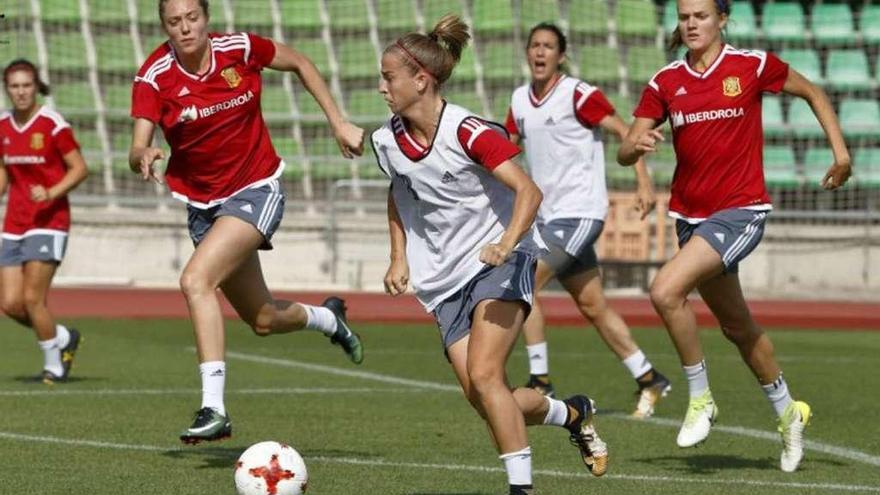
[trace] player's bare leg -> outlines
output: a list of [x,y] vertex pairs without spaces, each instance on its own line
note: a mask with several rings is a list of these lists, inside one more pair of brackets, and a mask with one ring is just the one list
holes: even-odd
[[0,269],[0,280],[2,280],[2,310],[6,315],[25,327],[31,328],[31,323],[26,310],[24,302],[24,272],[22,267],[18,266],[5,266]]

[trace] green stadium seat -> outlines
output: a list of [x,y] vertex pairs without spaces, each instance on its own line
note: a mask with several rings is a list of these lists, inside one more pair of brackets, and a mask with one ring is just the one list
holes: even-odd
[[804,166],[806,185],[817,188],[821,186],[821,182],[833,162],[833,155],[829,147],[812,147],[807,150],[804,160]]
[[788,133],[784,120],[781,103],[781,98],[778,96],[771,96],[765,95],[762,99],[762,113],[764,132],[765,136],[777,137],[787,135]]
[[822,85],[825,81],[822,77],[818,53],[810,49],[791,49],[783,50],[778,56],[798,72],[814,83]]
[[677,0],[667,0],[665,3],[663,12],[662,23],[663,30],[666,35],[670,34],[678,27],[678,19]]
[[[6,22],[18,21],[20,19],[29,19],[31,15],[31,8],[29,2],[14,1],[4,2],[2,8],[2,12],[5,16]],[[2,27],[7,30],[11,27],[7,25]]]
[[643,36],[652,37],[656,35],[658,26],[657,13],[657,8],[652,0],[618,0],[615,16],[618,33],[624,36]]
[[321,123],[325,123],[324,114],[322,109],[312,95],[301,86],[297,86],[295,93],[297,105],[301,116],[309,118],[311,121],[316,119]]
[[817,138],[825,136],[823,130],[816,118],[807,102],[799,98],[795,98],[792,102],[789,109],[787,121],[795,136],[802,138]]
[[358,78],[371,78],[375,79],[379,77],[379,69],[373,47],[370,43],[366,43],[362,40],[358,39],[348,39],[337,43],[337,59],[339,63],[340,76],[345,79]]
[[867,138],[880,139],[880,106],[876,99],[846,99],[841,102],[840,109],[840,122],[844,135],[849,138]]
[[282,157],[288,165],[298,157],[300,153],[300,147],[295,138],[290,135],[289,129],[285,128],[280,129],[273,129],[274,132],[271,133],[271,141],[278,155]]
[[521,31],[526,35],[536,25],[542,22],[550,22],[558,25],[561,18],[559,3],[557,0],[529,0],[521,3],[520,12],[520,23]]
[[470,111],[475,114],[480,115],[484,115],[483,103],[478,93],[471,91],[455,91],[444,95],[444,98],[451,103],[462,107]]
[[312,38],[310,39],[301,39],[292,41],[291,46],[308,57],[315,65],[324,77],[330,76],[330,65],[326,46],[321,39]]
[[103,85],[104,99],[105,105],[109,112],[119,115],[128,115],[131,104],[131,93],[132,87],[131,83],[126,83],[122,84],[113,84]]
[[427,28],[429,29],[441,18],[445,15],[451,13],[461,16],[463,12],[463,7],[462,0],[430,0],[422,3],[424,21]]
[[620,59],[618,50],[604,45],[585,45],[579,48],[580,62],[580,71],[582,78],[592,84],[603,83],[613,83],[620,80]]
[[[79,5],[78,1],[64,0],[40,0],[40,8],[41,18],[43,22],[55,23],[78,24],[81,20]],[[70,26],[74,28],[79,26]]]
[[865,43],[872,45],[880,44],[880,4],[871,4],[866,6],[862,9],[860,23],[860,32]]
[[111,142],[111,148],[113,153],[118,154],[127,155],[131,146],[131,133],[126,129],[121,129],[110,136]]
[[811,13],[812,25],[812,32],[815,42],[820,45],[832,45],[845,44],[853,41],[855,36],[852,12],[848,4],[842,3],[821,3],[814,6]]
[[764,172],[765,183],[770,187],[790,187],[797,186],[800,182],[800,178],[797,172],[795,155],[793,149],[789,146],[764,146],[763,152]]
[[628,49],[627,60],[628,77],[630,81],[640,84],[649,81],[659,69],[666,65],[666,57],[662,50],[653,45],[649,46],[633,46]]
[[513,13],[511,9],[511,3],[507,0],[473,0],[472,8],[473,24],[474,31],[481,34],[500,34],[511,35],[513,28]]
[[83,35],[79,32],[66,32],[49,34],[46,41],[48,52],[49,64],[49,68],[53,70],[64,70],[83,69],[87,68],[86,50]]
[[398,35],[417,29],[417,24],[414,7],[414,3],[410,0],[376,0],[378,25],[379,29],[399,31],[394,35]]
[[[130,18],[126,1],[88,0],[89,9],[89,19],[93,22],[108,24],[129,24]],[[68,3],[77,4],[72,1]]]
[[463,51],[459,62],[455,67],[449,81],[452,82],[459,82],[474,81],[476,78],[475,53],[473,47],[468,46]]
[[317,30],[321,29],[323,25],[321,17],[321,0],[299,0],[297,1],[283,1],[279,2],[282,26],[295,31],[302,30]]
[[609,100],[615,108],[615,113],[624,120],[624,122],[630,123],[633,119],[632,112],[634,111],[635,105],[631,97],[621,95],[616,93],[606,94]]
[[511,97],[510,93],[502,91],[499,91],[492,95],[490,102],[490,109],[492,113],[491,115],[485,115],[486,118],[497,123],[504,124],[510,107]]
[[97,58],[98,68],[103,71],[116,72],[124,72],[127,74],[132,74],[136,72],[138,68],[134,47],[131,37],[128,33],[124,34],[117,34],[104,34],[96,35],[94,39],[97,53]]
[[[249,0],[245,2],[239,1],[231,2],[233,11],[234,25],[236,30],[245,30],[251,27],[263,28],[273,26],[273,21],[271,13],[271,3],[267,0]],[[223,16],[216,13],[212,13],[212,17],[222,22]],[[214,5],[222,8],[222,2],[216,2]]]
[[158,34],[141,34],[141,40],[144,56],[147,57],[160,46],[168,41],[168,37],[164,33]]
[[52,94],[54,98],[55,104],[61,114],[67,116],[70,114],[93,114],[95,111],[94,98],[91,86],[88,82],[75,82],[69,81],[61,84],[55,84],[52,88]]
[[758,31],[756,17],[753,5],[750,1],[737,1],[732,4],[731,11],[731,15],[726,28],[728,38],[734,41],[749,41],[758,38]]
[[387,180],[388,178],[379,166],[375,158],[372,154],[368,156],[368,151],[372,153],[372,149],[370,145],[366,146],[364,156],[359,161],[358,174],[362,179],[373,180]]
[[291,111],[290,99],[281,82],[280,81],[264,80],[263,83],[261,97],[261,106],[264,118],[269,121],[286,121],[290,119],[291,115]]
[[339,150],[337,141],[332,137],[325,137],[316,137],[306,140],[305,145],[307,154],[312,157],[326,157],[335,158],[339,156],[340,160],[342,156]]
[[511,42],[502,42],[497,41],[485,43],[481,46],[482,50],[482,63],[485,77],[491,79],[517,80],[521,76],[520,69],[520,57]]
[[604,37],[608,32],[608,21],[609,17],[608,8],[608,3],[604,0],[572,0],[569,9],[569,23],[571,31],[579,34],[600,37]]
[[281,177],[285,180],[300,181],[304,175],[304,168],[301,160],[294,155],[289,158],[282,157],[285,161],[285,167]]
[[771,41],[782,42],[803,42],[805,39],[805,26],[803,9],[799,3],[783,2],[771,2],[764,5],[762,27],[766,38]]
[[390,111],[381,94],[375,89],[358,89],[347,92],[347,110],[352,119],[359,121],[385,121],[390,115]]
[[857,183],[864,186],[875,188],[880,187],[880,148],[860,148],[855,151],[854,160],[854,168],[855,172],[854,177]]
[[868,60],[863,50],[832,50],[828,57],[826,73],[826,81],[830,87],[840,90],[864,90],[871,89],[875,84],[869,74]]
[[35,37],[29,32],[17,32],[4,35],[4,43],[0,43],[0,58],[6,63],[17,58],[25,58],[35,63],[39,62],[37,56],[38,56]]
[[[331,27],[337,31],[349,31],[353,30],[364,31],[369,30],[369,19],[364,2],[332,1],[324,2],[327,7]],[[366,40],[358,42],[362,43]]]
[[[160,25],[158,2],[154,0],[136,0],[137,13],[139,22],[143,24],[149,24]],[[212,8],[211,16],[222,20],[222,14],[220,17],[216,17],[216,13]]]
[[102,148],[99,137],[94,127],[87,127],[73,126],[74,137],[80,146],[80,149],[84,152],[88,151],[93,152],[101,152]]

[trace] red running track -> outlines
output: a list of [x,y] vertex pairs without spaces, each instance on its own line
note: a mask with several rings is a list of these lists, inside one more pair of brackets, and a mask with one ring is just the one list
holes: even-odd
[[[167,289],[112,288],[55,288],[50,293],[50,307],[57,316],[66,317],[131,318],[187,318],[188,314],[184,299],[179,291]],[[784,327],[851,330],[861,329],[880,330],[880,303],[862,303],[831,301],[756,300],[748,302],[754,317],[763,327]],[[396,323],[433,323],[433,318],[425,312],[415,298],[409,295],[392,298],[384,294],[355,292],[342,294],[349,308],[348,317],[354,321]],[[631,326],[662,326],[661,322],[647,298],[613,298],[609,302]],[[554,325],[583,325],[584,321],[569,297],[541,296],[547,323]],[[330,294],[315,292],[278,292],[276,297],[317,305]],[[697,296],[691,299],[700,326],[717,327],[715,319]],[[223,309],[225,316],[235,317],[233,309],[224,300]]]

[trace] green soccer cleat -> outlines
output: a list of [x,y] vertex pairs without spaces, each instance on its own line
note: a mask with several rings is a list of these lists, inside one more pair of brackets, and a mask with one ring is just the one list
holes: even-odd
[[363,346],[358,335],[352,331],[347,324],[346,311],[347,309],[343,300],[337,297],[330,297],[323,302],[322,306],[330,310],[336,316],[337,324],[337,329],[330,339],[331,343],[336,344],[341,346],[352,362],[359,365],[363,360]]
[[203,407],[196,412],[194,420],[191,426],[182,433],[179,438],[184,444],[194,445],[204,441],[216,441],[231,437],[232,430],[229,417],[221,414],[215,409],[208,407]]

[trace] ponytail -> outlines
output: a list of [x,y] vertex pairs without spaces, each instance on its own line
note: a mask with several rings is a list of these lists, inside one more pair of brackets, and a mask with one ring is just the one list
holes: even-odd
[[384,54],[394,50],[400,52],[405,64],[409,66],[415,72],[423,70],[436,80],[439,85],[449,79],[456,64],[460,61],[462,53],[470,39],[467,25],[457,15],[447,14],[440,19],[429,34],[409,33],[403,36],[386,48]]

